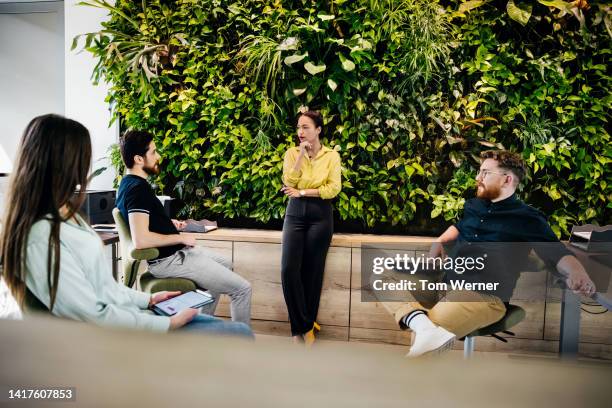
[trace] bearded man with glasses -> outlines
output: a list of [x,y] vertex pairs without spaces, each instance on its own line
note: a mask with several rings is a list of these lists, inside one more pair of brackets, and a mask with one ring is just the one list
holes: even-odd
[[[505,302],[511,297],[522,266],[532,249],[544,261],[565,276],[568,287],[578,293],[590,296],[595,292],[595,286],[582,265],[559,241],[541,212],[520,200],[516,194],[517,186],[525,178],[526,168],[520,154],[508,151],[486,151],[481,154],[481,164],[476,179],[478,183],[476,197],[466,202],[462,219],[443,233],[430,250],[429,257],[447,257],[444,248],[447,244],[453,243],[451,258],[468,253],[474,254],[477,247],[485,248],[489,255],[484,273],[461,276],[473,282],[486,282],[501,281],[495,293],[480,291],[464,291],[453,300],[453,290],[440,293],[413,293],[415,301],[403,302],[385,302],[384,306],[393,314],[400,328],[413,330],[415,334],[414,342],[407,356],[414,357],[450,349],[455,339],[464,337],[475,330],[491,325],[504,317],[506,310]],[[491,246],[486,243],[496,243],[501,250],[496,262],[491,257]],[[448,279],[449,274],[446,270],[440,280]]]

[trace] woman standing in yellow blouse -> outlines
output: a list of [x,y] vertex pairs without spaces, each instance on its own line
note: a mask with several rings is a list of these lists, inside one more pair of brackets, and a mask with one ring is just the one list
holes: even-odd
[[321,292],[326,257],[333,233],[333,211],[331,200],[341,191],[341,172],[340,157],[337,152],[321,144],[320,137],[323,126],[323,118],[319,112],[307,111],[298,117],[297,134],[300,142],[299,146],[288,149],[284,157],[283,176],[284,186],[282,190],[289,198],[283,227],[281,273],[283,291],[290,319],[292,336],[297,340],[303,338],[306,345],[311,345],[315,339],[314,333],[320,329],[316,322]]

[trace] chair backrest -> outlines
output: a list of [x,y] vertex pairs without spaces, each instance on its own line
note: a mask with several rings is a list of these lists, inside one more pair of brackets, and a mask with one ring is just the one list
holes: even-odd
[[139,249],[135,249],[132,239],[129,225],[123,217],[118,208],[114,208],[112,212],[119,236],[124,270],[124,284],[129,287],[133,287],[137,277],[140,261],[154,259],[159,256],[159,252],[157,248]]
[[113,208],[112,213],[118,231],[121,250],[121,255],[124,271],[124,284],[129,287],[132,287],[135,283],[139,265],[141,261],[133,258],[131,253],[134,247],[129,227],[118,208]]

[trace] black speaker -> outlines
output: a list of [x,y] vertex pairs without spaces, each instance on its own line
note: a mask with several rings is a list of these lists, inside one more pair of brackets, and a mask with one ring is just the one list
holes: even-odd
[[91,190],[86,192],[86,198],[81,208],[81,212],[84,216],[89,224],[114,224],[114,220],[112,216],[112,211],[115,206],[115,202],[116,192],[113,190],[102,191],[104,190]]

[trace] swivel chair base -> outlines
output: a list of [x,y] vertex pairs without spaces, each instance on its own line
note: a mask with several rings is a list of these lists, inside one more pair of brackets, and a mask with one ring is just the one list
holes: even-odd
[[509,304],[506,307],[506,314],[498,321],[488,326],[475,330],[464,337],[464,358],[468,359],[471,357],[474,351],[476,336],[485,336],[489,335],[503,342],[507,342],[507,340],[495,333],[502,333],[514,336],[513,332],[509,331],[509,329],[521,322],[525,318],[526,314],[525,310],[518,306]]

